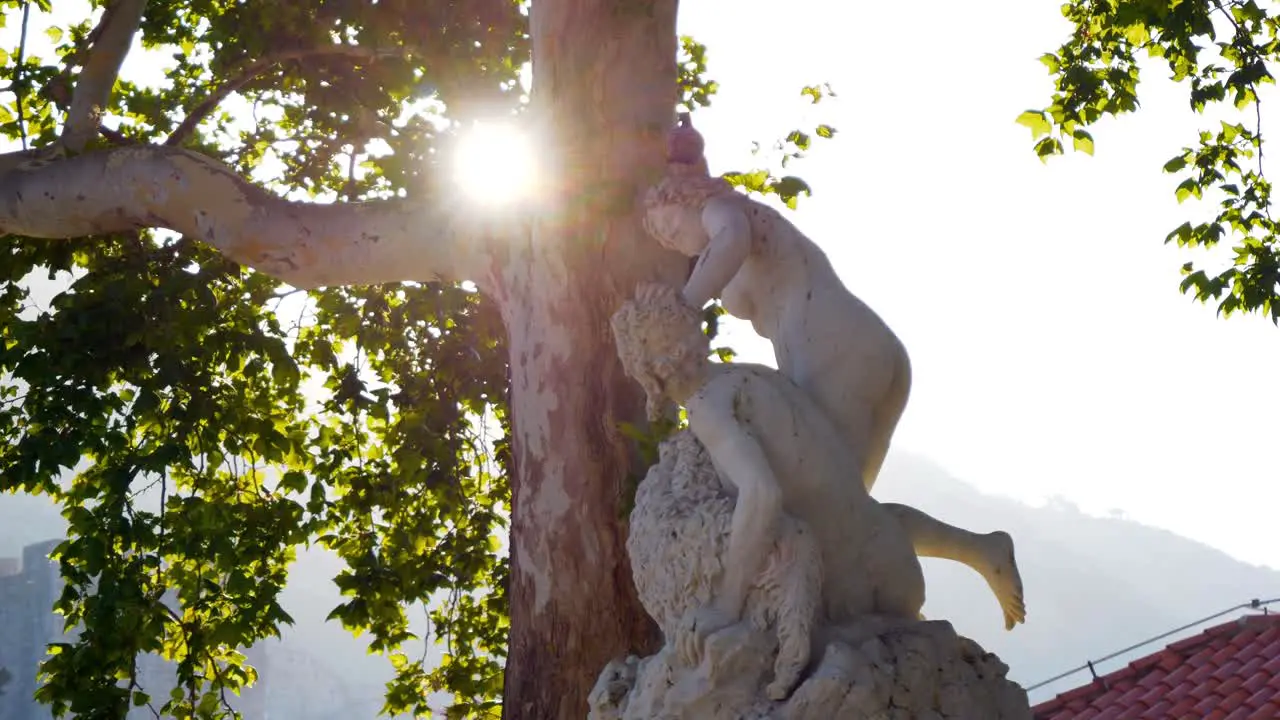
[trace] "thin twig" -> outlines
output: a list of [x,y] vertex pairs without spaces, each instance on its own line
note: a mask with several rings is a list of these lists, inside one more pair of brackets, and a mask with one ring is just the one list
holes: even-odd
[[194,107],[186,117],[165,141],[165,145],[176,146],[186,141],[200,123],[230,95],[273,66],[284,61],[319,56],[336,56],[357,59],[373,59],[398,55],[403,51],[381,50],[352,45],[336,45],[284,51],[251,61]]
[[[135,656],[133,663],[131,667],[130,683],[129,692],[137,691],[145,693],[145,689],[137,682],[137,661]],[[160,720],[161,715],[149,699],[146,706],[152,713],[156,720]]]
[[347,199],[352,202],[356,201],[358,196],[355,174],[356,166],[356,154],[355,145],[353,144],[349,155],[347,187]]
[[1245,34],[1244,31],[1235,19],[1233,15],[1225,8],[1219,0],[1214,0],[1213,3],[1215,8],[1229,21],[1236,31],[1237,36]]
[[15,66],[14,75],[11,85],[14,89],[16,100],[17,119],[23,152],[28,149],[27,136],[25,125],[23,102],[23,96],[25,83],[22,76],[29,21],[30,7],[30,1],[23,1],[23,12],[20,35],[20,42]]
[[1262,123],[1261,118],[1261,100],[1257,86],[1255,84],[1251,86],[1254,96],[1256,127],[1256,142],[1258,154],[1258,173],[1259,177],[1264,177],[1263,162]]
[[134,144],[129,138],[119,131],[105,126],[100,126],[97,131],[111,143],[118,145]]

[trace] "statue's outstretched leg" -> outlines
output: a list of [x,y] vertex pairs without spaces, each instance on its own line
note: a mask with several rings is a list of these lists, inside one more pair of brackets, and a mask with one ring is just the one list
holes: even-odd
[[1026,619],[1021,576],[1017,567],[1011,536],[1001,531],[979,534],[947,524],[913,507],[885,502],[882,506],[894,515],[907,533],[918,556],[939,558],[963,563],[978,572],[989,585],[1001,605],[1007,630]]

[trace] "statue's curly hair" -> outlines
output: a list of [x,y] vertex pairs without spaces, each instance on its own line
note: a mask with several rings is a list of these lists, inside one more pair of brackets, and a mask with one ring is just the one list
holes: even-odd
[[645,210],[674,205],[701,208],[709,198],[735,193],[732,185],[722,177],[710,175],[703,166],[680,163],[669,163],[667,172],[661,181],[647,190],[645,197]]
[[643,283],[638,286],[634,298],[625,302],[611,317],[611,325],[620,359],[625,372],[642,386],[647,396],[646,408],[650,421],[661,418],[665,399],[657,368],[660,363],[668,363],[673,359],[682,363],[681,351],[689,346],[691,337],[705,337],[701,329],[702,313],[686,302],[677,289],[661,283]]

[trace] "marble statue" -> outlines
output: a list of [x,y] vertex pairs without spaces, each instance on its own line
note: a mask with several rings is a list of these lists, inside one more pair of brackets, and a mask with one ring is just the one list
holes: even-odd
[[[689,429],[704,448],[719,477],[733,487],[735,500],[720,586],[708,606],[697,609],[688,626],[694,637],[680,636],[677,641],[688,659],[695,659],[706,636],[740,620],[749,589],[755,584],[780,536],[785,507],[811,531],[820,549],[840,548],[821,557],[820,606],[824,616],[836,622],[874,614],[915,620],[925,599],[922,570],[909,541],[896,519],[871,500],[856,477],[857,459],[826,416],[805,393],[773,368],[743,363],[710,363],[708,338],[701,330],[701,313],[667,285],[647,285],[611,318],[623,369],[655,399],[674,401],[686,407]],[[775,687],[783,695],[790,687]]]
[[[646,196],[645,228],[660,244],[698,260],[682,291],[686,302],[698,309],[717,296],[728,313],[751,322],[756,332],[772,342],[779,371],[800,386],[825,411],[861,463],[861,480],[869,493],[876,479],[909,394],[912,370],[904,345],[876,313],[844,287],[823,251],[773,208],[737,192],[724,179],[708,175],[701,136],[692,128],[686,113],[668,139],[669,171]],[[912,507],[886,504],[910,537],[917,555],[960,561],[981,574],[999,600],[1007,629],[1025,620],[1025,606],[1011,538],[1005,533],[976,534],[941,522]]]
[[860,457],[839,428],[802,388],[778,371],[758,365],[711,363],[699,312],[676,288],[649,284],[611,318],[623,369],[643,386],[655,415],[668,399],[685,406],[689,426],[662,443],[659,460],[640,485],[631,517],[628,551],[640,600],[662,629],[667,643],[654,657],[619,660],[606,667],[590,697],[591,719],[602,720],[785,718],[789,720],[859,718],[1030,718],[1025,693],[1004,677],[1008,669],[944,623],[920,620],[925,584],[913,545],[897,514],[870,498],[862,481]]

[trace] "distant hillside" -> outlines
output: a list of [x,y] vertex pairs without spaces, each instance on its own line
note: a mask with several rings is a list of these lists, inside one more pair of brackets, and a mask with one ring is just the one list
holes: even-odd
[[[1027,624],[1006,633],[996,603],[976,573],[949,562],[925,561],[929,599],[924,612],[931,618],[950,619],[960,631],[1000,655],[1018,681],[1031,684],[1177,626],[1254,597],[1280,597],[1280,571],[1244,564],[1192,540],[1127,520],[1087,516],[1065,502],[1037,509],[1010,499],[982,494],[920,456],[898,453],[890,458],[875,489],[878,499],[912,504],[950,523],[978,531],[1003,529],[1013,534],[1025,583],[1029,614]],[[340,599],[330,580],[341,566],[328,552],[302,552],[283,602],[298,624],[269,648],[272,704],[289,716],[307,707],[302,715],[316,719],[373,715],[381,704],[382,684],[391,674],[384,660],[364,654],[366,645],[323,618]],[[15,556],[24,545],[58,535],[65,527],[55,508],[42,498],[0,496],[0,556]],[[1087,681],[1083,673],[1033,693],[1033,702]],[[415,631],[425,629],[422,611],[416,611]],[[1100,666],[1099,670],[1115,669],[1124,659]],[[320,683],[330,690],[315,694]]]
[[[1280,597],[1280,571],[1245,564],[1204,545],[1169,532],[1122,519],[1091,517],[1064,501],[1037,508],[1006,498],[984,495],[922,457],[899,453],[890,457],[874,491],[878,499],[911,504],[947,522],[976,531],[1006,530],[1014,536],[1028,607],[1028,623],[1006,633],[997,605],[983,581],[973,572],[947,561],[925,561],[928,584],[927,616],[950,619],[960,631],[1002,657],[1019,683],[1030,685],[1163,632],[1256,597]],[[1032,693],[1033,703],[1089,680],[1085,672]],[[1115,669],[1128,660],[1120,658],[1098,669]],[[1137,657],[1160,649],[1159,644],[1135,652]]]

